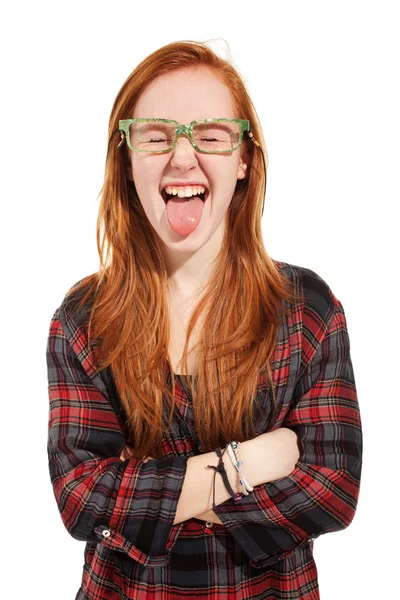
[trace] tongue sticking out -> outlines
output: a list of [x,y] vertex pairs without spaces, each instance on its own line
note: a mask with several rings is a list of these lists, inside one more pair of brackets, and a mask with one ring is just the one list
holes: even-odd
[[204,206],[204,202],[198,197],[182,198],[174,197],[167,201],[166,208],[168,221],[171,228],[180,235],[187,235],[196,229],[201,219]]

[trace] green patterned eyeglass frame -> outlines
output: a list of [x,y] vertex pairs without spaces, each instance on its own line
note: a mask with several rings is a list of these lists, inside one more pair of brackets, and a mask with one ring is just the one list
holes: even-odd
[[[118,148],[126,141],[128,146],[132,151],[139,152],[146,152],[152,154],[159,154],[169,152],[174,148],[180,135],[187,135],[192,145],[196,151],[203,153],[215,154],[230,153],[239,148],[242,142],[244,130],[250,132],[250,124],[249,120],[239,119],[210,118],[199,120],[195,120],[186,125],[179,124],[177,121],[173,120],[157,118],[138,118],[134,119],[119,120],[119,129],[121,137]],[[129,136],[129,126],[136,122],[161,122],[174,124],[176,128],[175,139],[171,146],[167,149],[150,151],[136,149],[131,146]],[[193,125],[208,122],[236,122],[240,127],[239,137],[239,142],[236,147],[228,150],[203,150],[199,149],[193,136]]]

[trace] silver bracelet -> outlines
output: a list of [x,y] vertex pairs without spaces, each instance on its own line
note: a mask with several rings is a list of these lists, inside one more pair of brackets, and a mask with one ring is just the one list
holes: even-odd
[[231,446],[229,443],[227,446],[228,453],[232,463],[234,466],[238,474],[241,491],[244,495],[248,495],[249,493],[245,485],[243,478],[243,474],[239,469],[236,459]]
[[240,460],[238,447],[240,442],[233,441],[227,445],[227,450],[233,464],[237,471],[239,475],[239,479],[242,489],[244,495],[248,495],[248,493],[253,491],[254,489],[247,481],[244,475],[242,467],[244,462]]

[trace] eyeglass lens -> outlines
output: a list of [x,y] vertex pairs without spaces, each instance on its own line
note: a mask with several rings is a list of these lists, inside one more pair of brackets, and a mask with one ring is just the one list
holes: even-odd
[[[232,122],[211,122],[209,123],[198,123],[193,126],[193,135],[195,142],[200,150],[213,151],[232,151],[238,146],[240,138],[240,127],[238,123]],[[130,125],[129,130],[129,137],[131,146],[135,149],[149,152],[166,150],[170,148],[174,142],[176,129],[174,124],[154,121],[152,122],[135,122]]]

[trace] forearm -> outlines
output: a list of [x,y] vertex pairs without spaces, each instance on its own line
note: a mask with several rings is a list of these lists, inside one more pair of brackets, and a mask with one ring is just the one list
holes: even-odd
[[[203,520],[206,522],[210,522],[222,524],[222,522],[213,510],[212,508],[203,512],[198,515],[195,515],[197,519]],[[124,460],[129,457],[128,453],[124,449],[121,454],[120,457],[121,460]],[[145,462],[154,458],[150,456],[145,458]],[[233,484],[230,472],[229,477],[229,481]],[[212,460],[208,464],[214,464]],[[210,453],[211,457],[214,453]],[[209,470],[213,473],[215,471]]]
[[[252,487],[284,477],[292,472],[295,463],[298,458],[297,436],[294,432],[286,428],[280,428],[241,443],[239,449],[240,458],[243,463],[243,470],[247,481]],[[219,458],[215,451],[208,453],[188,458],[185,478],[177,508],[174,523],[176,524],[194,517],[203,520],[223,524],[212,508],[213,496],[213,483],[215,474],[215,504],[219,505],[230,498],[220,474],[206,467],[210,465],[217,466]],[[222,457],[230,484],[235,493],[240,492],[239,480],[237,472],[226,451]],[[147,457],[147,461],[153,457]]]
[[[240,444],[240,458],[243,462],[243,469],[246,479],[253,487],[265,483],[279,479],[288,475],[292,472],[299,456],[297,437],[293,431],[286,428],[280,428],[276,430],[259,436],[258,443],[256,438],[252,439],[255,443],[244,447]],[[215,523],[223,524],[217,514],[211,509],[197,515],[196,518]]]

